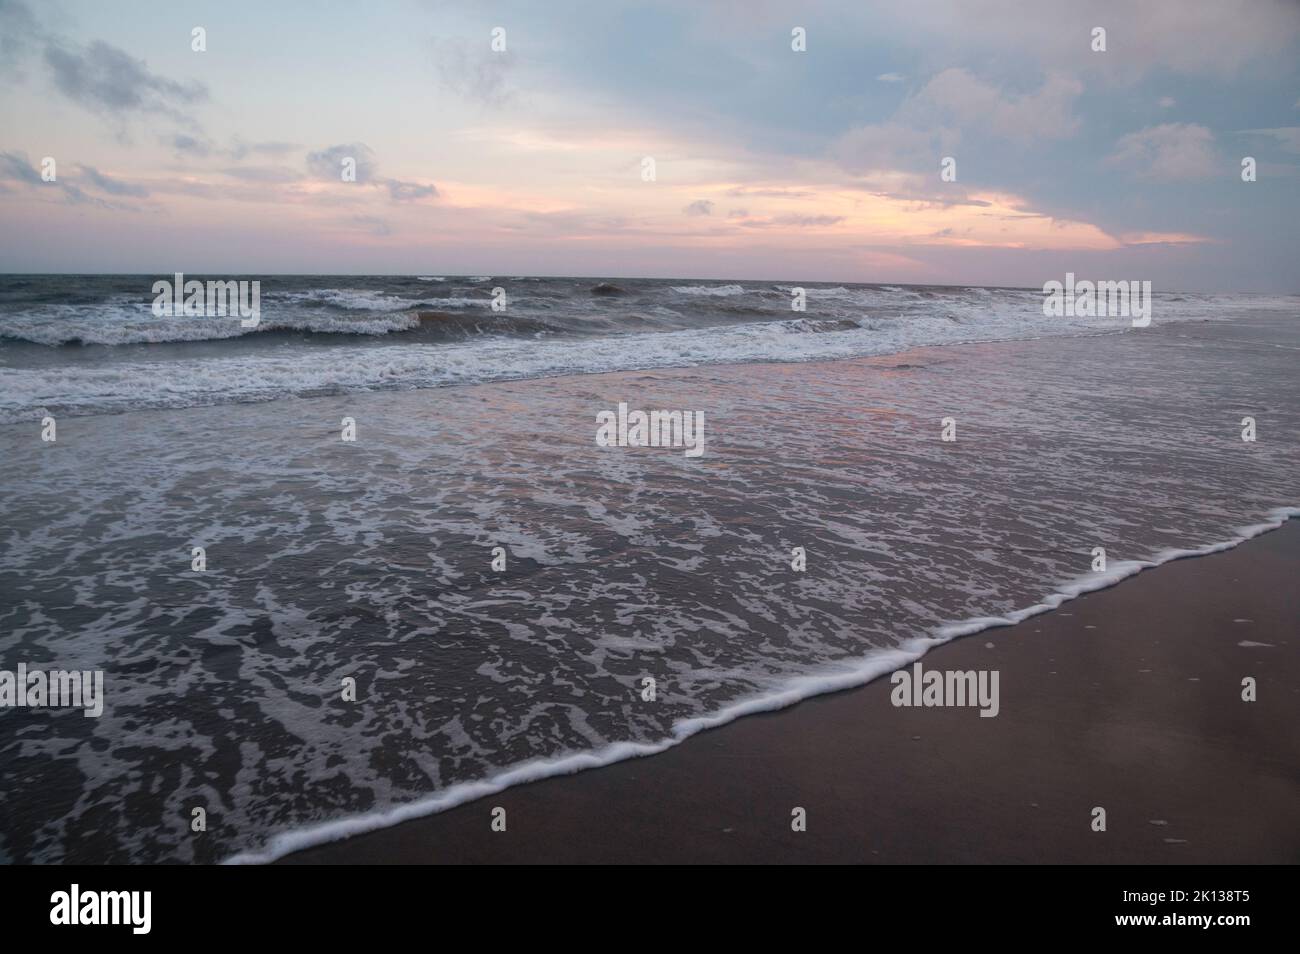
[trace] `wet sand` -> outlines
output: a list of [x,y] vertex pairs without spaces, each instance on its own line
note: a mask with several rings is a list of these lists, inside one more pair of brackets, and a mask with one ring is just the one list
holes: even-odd
[[[937,648],[923,658],[925,669],[996,669],[1000,674],[1000,713],[983,719],[976,708],[904,708],[891,705],[889,678],[707,731],[662,754],[524,785],[453,810],[290,855],[281,863],[734,863],[830,862],[931,863],[1295,863],[1300,860],[1300,682],[1296,651],[1300,630],[1300,520],[1223,553],[1168,563],[1012,627],[989,630]],[[1257,679],[1258,702],[1242,702],[1242,679]],[[792,809],[806,809],[807,831],[791,831]],[[1106,809],[1106,832],[1092,831],[1093,807]],[[506,809],[507,831],[492,831],[491,811]]]

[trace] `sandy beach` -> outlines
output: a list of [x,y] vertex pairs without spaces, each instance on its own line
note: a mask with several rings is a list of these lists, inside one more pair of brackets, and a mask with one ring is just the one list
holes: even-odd
[[[981,719],[975,709],[893,707],[887,678],[703,733],[662,754],[524,786],[434,816],[294,854],[285,863],[813,863],[1295,863],[1300,860],[1300,739],[1292,729],[1300,716],[1296,638],[1300,607],[1300,522],[1295,521],[1224,553],[1168,563],[1011,627],[989,630],[935,649],[923,659],[927,668],[1000,670],[1003,702],[998,717]],[[1241,680],[1250,675],[1258,681],[1258,701],[1241,701]],[[1107,831],[1092,832],[1090,812],[1096,805],[1107,809]],[[490,810],[498,805],[507,811],[507,831],[492,832]],[[792,807],[807,809],[807,832],[791,832]]]

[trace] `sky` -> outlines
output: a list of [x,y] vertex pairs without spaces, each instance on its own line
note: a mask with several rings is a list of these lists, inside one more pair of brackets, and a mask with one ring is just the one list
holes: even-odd
[[[0,0],[0,272],[568,275],[1040,286],[1049,279],[1150,280],[1156,290],[1300,292],[1300,3],[1296,0],[988,1],[984,0],[461,2]],[[1255,181],[1242,181],[1244,158],[1254,159]]]

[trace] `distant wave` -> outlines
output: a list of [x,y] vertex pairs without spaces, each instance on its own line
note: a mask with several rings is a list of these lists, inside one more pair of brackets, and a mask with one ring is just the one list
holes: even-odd
[[262,320],[256,327],[243,328],[238,318],[182,319],[95,325],[79,323],[0,332],[0,337],[49,346],[73,347],[77,346],[214,342],[254,336],[283,337],[302,335],[375,337],[397,335],[420,341],[456,340],[473,336],[534,336],[558,330],[542,320],[525,316],[422,310],[380,317],[338,318],[323,316],[301,316],[285,320]]
[[[431,287],[433,277],[273,278],[263,284],[260,325],[245,329],[238,318],[155,318],[143,278],[132,276],[45,276],[11,279],[0,276],[0,418],[26,419],[48,408],[72,414],[109,413],[137,408],[210,405],[334,391],[417,388],[557,375],[715,364],[831,360],[897,352],[928,345],[1129,331],[1127,319],[1044,316],[1041,293],[1031,289],[919,288],[867,285],[673,284],[660,280],[539,279],[526,284],[506,280],[508,306],[496,312],[484,275]],[[1153,323],[1218,319],[1238,308],[1300,311],[1300,298],[1281,296],[1157,296]],[[803,287],[807,293],[803,312],[792,312],[790,290]],[[104,353],[84,354],[81,346],[109,346]],[[34,346],[53,347],[56,354],[31,355]]]
[[238,317],[154,317],[147,305],[114,303],[95,306],[47,306],[15,315],[0,315],[0,339],[50,346],[119,345],[158,343],[220,341],[254,335],[282,333],[381,336],[420,330],[423,314],[441,314],[458,309],[477,311],[489,308],[492,299],[463,297],[400,299],[340,289],[331,289],[280,296],[263,302],[259,324],[245,328]]
[[[880,320],[905,320],[915,325],[914,343],[923,344],[934,319],[987,328],[1005,337],[1057,333],[1068,323],[1041,316],[1041,293],[1032,289],[930,288],[867,285],[767,284],[747,288],[740,284],[674,284],[649,280],[447,278],[436,276],[359,278],[317,285],[311,277],[269,278],[262,285],[260,325],[246,329],[237,318],[155,318],[146,278],[126,276],[49,276],[10,279],[0,276],[0,341],[58,347],[214,342],[213,356],[222,354],[222,342],[245,338],[268,341],[278,336],[303,335],[416,341],[453,340],[462,335],[629,335],[651,330],[666,333],[750,323],[778,323],[791,317],[792,291],[801,287],[808,321],[853,322],[863,327]],[[1157,322],[1192,317],[1212,318],[1244,302],[1232,296],[1157,295]],[[1252,296],[1250,307],[1299,309],[1295,298]],[[504,281],[507,308],[492,312],[493,298],[485,282]],[[431,324],[420,315],[474,314],[474,321],[456,323],[444,317]]]
[[347,335],[384,335],[409,331],[420,326],[418,314],[410,313],[378,318],[334,318],[326,316],[300,316],[284,320],[263,319],[256,327],[244,328],[238,317],[139,320],[114,322],[96,322],[92,320],[72,320],[56,324],[36,324],[28,326],[0,326],[0,338],[51,346],[115,345],[218,341],[248,336],[288,332]]
[[[1017,316],[1001,322],[967,325],[939,314],[905,320],[801,318],[678,331],[539,340],[486,336],[437,344],[416,341],[399,348],[344,347],[143,362],[117,361],[102,364],[0,368],[0,419],[31,419],[56,409],[68,415],[106,413],[143,408],[180,407],[267,400],[287,396],[387,389],[411,389],[561,375],[737,363],[831,360],[897,352],[918,346],[1066,334],[1107,333],[1085,322],[1024,325]],[[459,322],[462,332],[467,319],[443,315],[432,317],[430,323]]]
[[734,284],[729,284],[718,286],[672,286],[673,291],[680,294],[701,296],[722,297],[744,294],[745,290],[742,286]]
[[384,313],[410,310],[416,308],[486,307],[490,305],[491,297],[456,297],[425,299],[410,299],[387,293],[376,293],[361,289],[325,289],[283,294],[279,299],[273,298],[264,306],[264,310],[277,304],[300,305],[317,305],[352,311],[362,311],[368,313]]

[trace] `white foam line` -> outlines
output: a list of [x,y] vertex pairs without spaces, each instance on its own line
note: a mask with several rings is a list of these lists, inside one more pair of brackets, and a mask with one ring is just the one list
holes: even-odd
[[360,815],[274,835],[261,851],[242,852],[225,860],[223,864],[267,864],[294,852],[432,815],[522,784],[574,773],[634,758],[658,754],[707,729],[719,727],[747,715],[782,709],[812,697],[864,685],[921,658],[931,648],[990,628],[1008,626],[1053,609],[1081,595],[1112,586],[1140,571],[1177,560],[1226,551],[1266,532],[1280,528],[1289,518],[1300,517],[1300,507],[1280,507],[1269,512],[1267,521],[1239,528],[1234,538],[1192,549],[1166,549],[1150,560],[1117,562],[1105,573],[1082,576],[1061,585],[1041,602],[1003,616],[974,618],[937,627],[932,636],[913,638],[897,649],[877,651],[861,659],[853,668],[794,677],[776,692],[739,701],[711,715],[682,720],[674,724],[671,737],[655,743],[617,743],[592,752],[574,753],[555,758],[531,760],[485,780],[456,784],[440,794],[377,812]]

